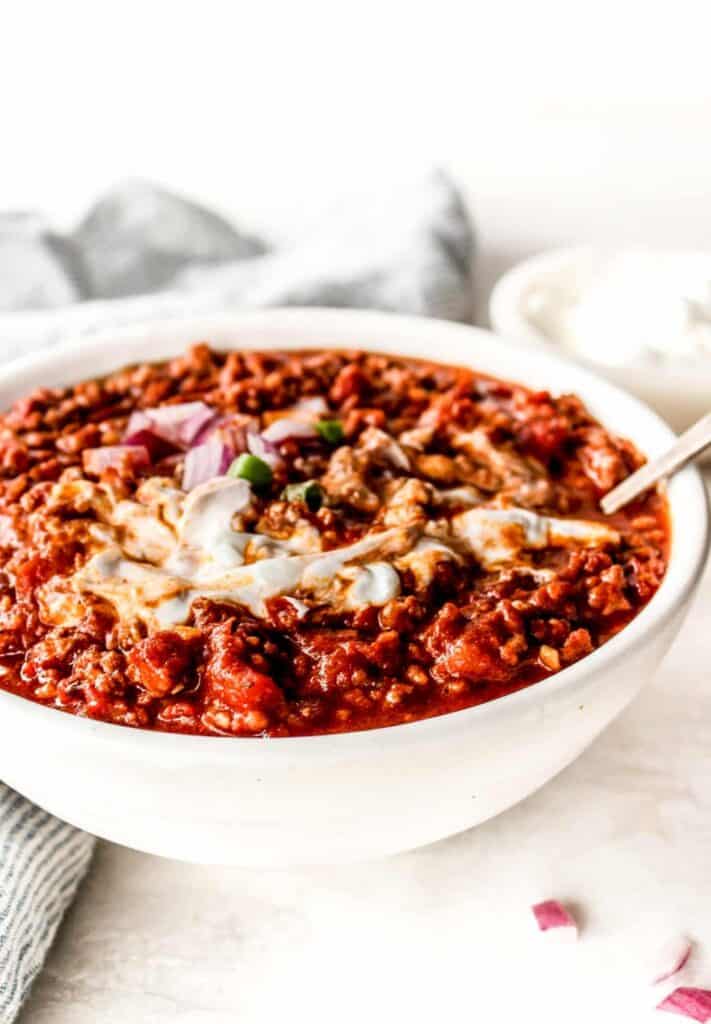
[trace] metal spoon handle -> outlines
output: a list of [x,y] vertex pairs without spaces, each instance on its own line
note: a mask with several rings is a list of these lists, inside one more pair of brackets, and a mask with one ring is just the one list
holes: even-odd
[[711,445],[711,413],[708,413],[684,432],[667,452],[643,466],[601,498],[600,507],[606,515],[614,513],[663,478],[673,474]]

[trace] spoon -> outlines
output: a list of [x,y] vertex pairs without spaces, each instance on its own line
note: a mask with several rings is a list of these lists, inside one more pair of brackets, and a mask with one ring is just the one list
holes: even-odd
[[711,444],[711,413],[708,413],[683,433],[667,452],[647,463],[605,495],[600,502],[601,510],[607,515],[614,513],[663,478],[672,475],[699,454]]

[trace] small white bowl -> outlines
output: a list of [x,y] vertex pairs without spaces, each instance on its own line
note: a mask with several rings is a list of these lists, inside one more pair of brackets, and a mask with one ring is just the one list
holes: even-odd
[[[342,735],[276,739],[220,738],[152,733],[74,717],[0,691],[0,777],[35,802],[83,829],[134,848],[195,862],[272,866],[365,859],[419,846],[482,822],[527,796],[573,760],[637,693],[671,643],[699,579],[707,551],[708,521],[705,492],[697,471],[688,467],[669,484],[673,535],[669,570],[657,594],[628,627],[597,651],[544,682],[480,706],[416,723]],[[487,331],[443,322],[367,312],[287,309],[267,311],[121,330],[37,354],[0,370],[0,408],[31,389],[101,375],[129,363],[170,357],[198,339],[223,348],[361,348],[463,364],[540,389],[577,392],[602,421],[631,439],[650,456],[659,453],[673,439],[669,428],[640,402],[584,370],[541,351],[509,345]]]
[[610,254],[593,248],[579,247],[549,251],[521,262],[501,276],[493,289],[489,304],[489,317],[493,329],[504,337],[572,359],[639,397],[650,405],[677,431],[682,431],[711,409],[711,358],[705,358],[659,362],[637,358],[622,366],[612,366],[585,358],[556,343],[526,315],[526,297],[535,288],[545,287],[553,297],[557,289],[562,295],[577,290],[582,291],[602,264],[610,258]]

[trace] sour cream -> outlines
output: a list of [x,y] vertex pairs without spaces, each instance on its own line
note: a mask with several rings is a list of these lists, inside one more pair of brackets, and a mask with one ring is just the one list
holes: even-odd
[[374,553],[391,554],[409,546],[409,530],[393,529],[369,535],[351,545],[312,555],[277,554],[239,567],[208,568],[202,563],[180,562],[183,573],[177,576],[172,559],[162,566],[139,564],[123,556],[119,547],[113,547],[93,557],[74,577],[75,586],[81,591],[93,593],[111,602],[130,618],[138,618],[150,625],[166,626],[184,622],[195,599],[201,597],[244,605],[258,617],[266,615],[266,602],[274,597],[300,591],[320,601],[352,609],[369,604],[383,605],[399,593],[399,577],[389,564],[377,562],[361,566],[352,564]]
[[[245,528],[251,521],[252,491],[246,481],[219,476],[184,495],[156,477],[139,488],[138,501],[113,501],[110,492],[96,484],[77,492],[84,504],[92,506],[98,520],[89,529],[96,553],[58,590],[54,584],[40,595],[49,620],[68,625],[82,616],[82,595],[95,595],[112,604],[124,621],[140,620],[152,630],[186,622],[194,599],[203,598],[245,606],[257,617],[265,617],[269,600],[280,595],[292,601],[300,618],[306,617],[313,604],[347,610],[384,605],[401,593],[401,573],[411,573],[421,588],[429,585],[441,560],[461,563],[471,557],[488,569],[535,571],[526,553],[549,546],[600,546],[619,542],[616,532],[599,523],[542,516],[525,509],[476,507],[455,516],[411,521],[370,532],[351,544],[323,551],[321,534],[307,520],[297,520],[285,538]],[[60,482],[53,493],[56,500],[67,500],[74,493]]]
[[453,534],[465,542],[481,564],[488,568],[510,564],[516,560],[522,550],[539,550],[546,547],[564,547],[577,545],[585,547],[599,547],[607,544],[616,545],[620,540],[619,534],[603,524],[585,520],[563,519],[539,515],[528,510],[516,508],[500,509],[479,507],[456,516],[452,520]]
[[[101,549],[73,576],[72,588],[80,593],[92,593],[112,603],[124,619],[140,619],[154,628],[185,621],[194,599],[202,597],[244,605],[258,616],[266,615],[266,602],[275,596],[302,593],[320,602],[347,608],[385,604],[399,593],[400,577],[390,564],[375,556],[395,557],[411,547],[411,530],[405,527],[369,534],[356,543],[324,552],[320,534],[308,521],[296,521],[289,536],[283,539],[243,528],[243,517],[250,509],[253,492],[245,480],[219,476],[182,496],[178,510],[160,480],[151,479],[138,495],[143,501],[121,501],[112,505],[105,492],[96,490],[94,506],[102,522],[92,533]],[[71,605],[53,594],[54,606],[62,614]],[[171,514],[163,518],[169,498]]]
[[600,254],[581,252],[532,280],[520,299],[521,311],[527,320],[552,341],[589,360],[613,366],[625,366],[641,358],[658,362],[699,357],[711,358],[711,254],[636,250],[630,250],[604,257]]

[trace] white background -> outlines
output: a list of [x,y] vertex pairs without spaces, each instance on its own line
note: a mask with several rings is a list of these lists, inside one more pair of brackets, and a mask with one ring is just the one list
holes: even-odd
[[[70,225],[97,193],[129,174],[153,178],[211,203],[276,237],[299,231],[345,194],[411,176],[436,163],[449,167],[470,198],[480,236],[479,293],[517,257],[549,246],[574,242],[711,247],[711,12],[708,3],[414,3],[169,3],[24,3],[4,12],[0,46],[0,208],[44,208],[62,225]],[[708,579],[704,597],[657,681],[574,766],[519,808],[462,837],[390,861],[355,868],[272,874],[190,868],[103,845],[23,1018],[23,1024],[66,1024],[174,1021],[200,1024],[275,1021],[445,1020],[502,1024],[523,1019],[621,1024],[658,1019],[642,962],[669,934],[688,929],[698,943],[690,978],[711,986],[709,871],[711,790],[708,610],[711,588]],[[529,928],[528,903],[545,894],[577,904],[584,936],[573,950],[549,951]]]
[[0,49],[0,207],[42,207],[61,224],[71,224],[96,194],[127,175],[145,175],[208,201],[275,236],[299,230],[350,191],[372,188],[379,180],[404,178],[438,162],[453,171],[473,203],[484,254],[479,277],[480,294],[503,268],[524,254],[564,242],[591,242],[706,246],[711,232],[711,70],[711,9],[706,0],[566,2],[394,2],[366,0],[214,2],[49,3],[27,0],[5,11]]

